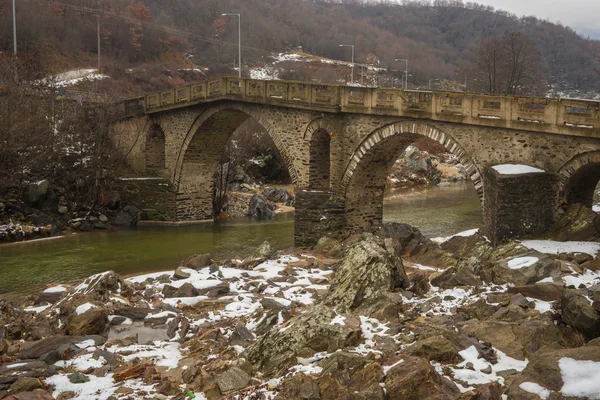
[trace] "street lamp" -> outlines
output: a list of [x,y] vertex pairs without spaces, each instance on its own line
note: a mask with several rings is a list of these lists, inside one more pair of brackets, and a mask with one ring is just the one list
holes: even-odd
[[17,52],[17,40],[16,21],[16,15],[15,0],[12,0],[12,4],[13,22],[13,39],[14,53],[16,56]]
[[223,13],[222,16],[237,16],[238,18],[238,39],[239,51],[238,58],[239,78],[243,77],[242,76],[241,57],[242,48],[241,50],[241,14]]
[[352,62],[351,69],[351,82],[353,85],[354,81],[354,45],[341,44],[338,46],[343,47],[351,47],[352,49],[352,59],[351,64]]
[[405,81],[403,84],[405,91],[408,87],[408,60],[406,59],[401,59],[397,58],[399,59],[395,59],[395,61],[403,61],[406,63],[405,66]]

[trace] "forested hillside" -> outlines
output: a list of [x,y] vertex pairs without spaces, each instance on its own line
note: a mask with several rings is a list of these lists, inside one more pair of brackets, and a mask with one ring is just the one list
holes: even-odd
[[[541,55],[543,75],[548,83],[564,89],[600,90],[600,42],[581,37],[570,28],[532,17],[520,18],[492,8],[454,0],[394,3],[382,2],[303,0],[107,0],[55,0],[49,1],[17,0],[19,46],[22,51],[37,52],[41,58],[47,57],[54,71],[78,64],[94,65],[97,45],[95,10],[99,8],[103,62],[115,71],[140,65],[183,66],[188,60],[198,67],[229,73],[237,54],[237,17],[221,17],[222,13],[241,13],[244,66],[260,65],[271,54],[301,47],[305,52],[334,59],[350,60],[350,49],[338,44],[355,44],[357,63],[378,60],[380,64],[399,71],[405,67],[394,58],[409,59],[412,82],[426,84],[430,78],[463,81],[468,78],[462,71],[472,56],[473,50],[481,40],[500,36],[506,31],[520,31],[534,43]],[[12,48],[10,0],[0,0],[0,45],[2,52]]]

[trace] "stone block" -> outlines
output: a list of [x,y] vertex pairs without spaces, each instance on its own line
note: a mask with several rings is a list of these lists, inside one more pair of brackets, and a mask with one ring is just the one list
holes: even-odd
[[513,174],[502,174],[490,167],[484,172],[484,233],[492,243],[496,244],[509,239],[539,236],[550,231],[555,220],[558,206],[558,190],[559,178],[555,173],[537,172]]

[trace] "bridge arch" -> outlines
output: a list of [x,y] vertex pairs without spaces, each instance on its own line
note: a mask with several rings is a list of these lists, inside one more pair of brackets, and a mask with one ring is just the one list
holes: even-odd
[[600,151],[592,151],[575,156],[561,167],[558,172],[561,179],[561,188],[560,193],[562,202],[567,205],[576,203],[580,203],[592,208],[593,203],[594,193],[600,179]]
[[178,151],[172,180],[177,193],[176,215],[178,220],[192,220],[209,219],[213,217],[213,177],[229,139],[238,127],[249,118],[255,118],[267,132],[272,139],[277,149],[280,153],[294,185],[296,185],[298,177],[287,148],[269,121],[258,108],[248,105],[236,103],[221,103],[203,109],[195,119],[187,133]]
[[309,151],[308,160],[309,164],[308,169],[308,182],[311,190],[325,191],[330,189],[331,156],[331,138],[333,134],[333,130],[329,121],[322,116],[311,121],[307,127],[304,136],[304,140],[308,143]]
[[357,147],[348,163],[341,181],[340,191],[345,199],[345,209],[347,224],[350,229],[365,229],[382,221],[383,213],[383,197],[386,181],[387,173],[400,154],[411,144],[422,137],[427,137],[441,144],[450,152],[455,155],[467,171],[468,175],[473,183],[481,201],[483,201],[484,191],[483,179],[479,168],[458,142],[450,135],[426,124],[411,122],[397,122],[385,126],[374,131]]

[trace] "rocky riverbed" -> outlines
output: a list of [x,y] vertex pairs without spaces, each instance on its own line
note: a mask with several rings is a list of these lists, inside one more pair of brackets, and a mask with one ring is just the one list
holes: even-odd
[[244,260],[214,261],[206,254],[188,258],[174,271],[124,278],[112,272],[92,276],[77,286],[55,285],[17,307],[5,301],[0,304],[0,398],[17,399],[351,399],[600,399],[600,279],[599,242],[514,241],[495,248],[476,230],[446,238],[426,239],[418,230],[402,224],[387,224],[378,231],[350,237],[342,242],[324,237],[312,251],[272,252],[267,242]]

